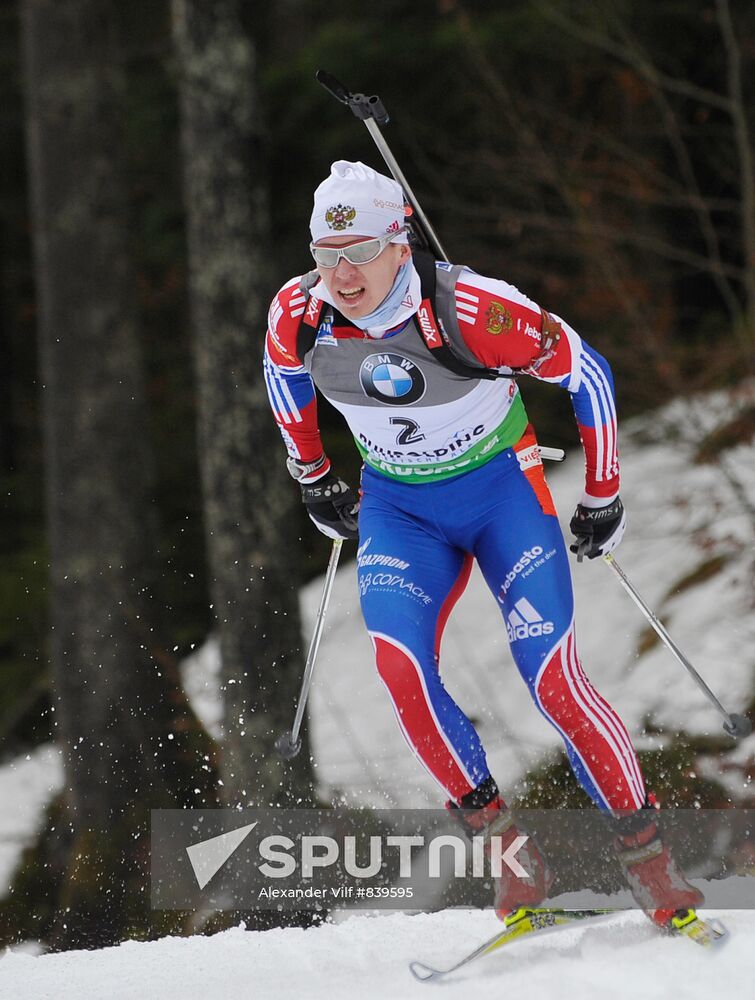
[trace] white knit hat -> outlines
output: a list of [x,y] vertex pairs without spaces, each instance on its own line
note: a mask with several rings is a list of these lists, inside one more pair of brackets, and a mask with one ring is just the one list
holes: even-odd
[[398,233],[395,242],[408,243],[407,233],[399,233],[405,224],[404,201],[403,191],[397,182],[361,163],[340,160],[332,163],[330,176],[317,187],[314,196],[314,207],[310,221],[310,228],[313,242],[335,235],[382,236],[392,232]]

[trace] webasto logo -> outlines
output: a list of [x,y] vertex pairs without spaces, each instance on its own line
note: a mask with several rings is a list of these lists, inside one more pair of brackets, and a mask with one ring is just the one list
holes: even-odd
[[502,585],[502,593],[505,595],[520,573],[535,559],[543,553],[543,548],[539,546],[535,546],[530,550],[525,550],[512,568],[507,574]]

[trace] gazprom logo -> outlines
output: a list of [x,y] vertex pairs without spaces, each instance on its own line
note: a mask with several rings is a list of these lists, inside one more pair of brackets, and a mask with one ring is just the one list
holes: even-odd
[[390,405],[409,405],[421,399],[425,392],[426,386],[425,379],[420,369],[412,362],[403,356],[391,353],[369,355],[363,362],[360,369],[360,382],[363,390],[368,397]]

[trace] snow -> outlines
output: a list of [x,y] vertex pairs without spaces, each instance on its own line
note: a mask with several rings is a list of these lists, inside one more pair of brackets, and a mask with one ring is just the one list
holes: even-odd
[[35,831],[40,827],[48,803],[62,787],[63,781],[62,763],[60,753],[52,744],[44,745],[0,768],[0,884],[0,898],[6,894],[23,848],[33,841]]
[[184,690],[200,722],[214,739],[221,740],[223,735],[222,725],[223,707],[220,691],[220,650],[218,637],[212,634],[196,651],[181,661],[180,669]]
[[[0,960],[0,1000],[179,998],[348,998],[421,997],[438,988],[444,997],[520,995],[530,1000],[554,996],[627,1000],[682,996],[691,1000],[738,992],[753,977],[748,935],[755,930],[755,913],[742,910],[721,914],[733,934],[723,950],[709,952],[685,941],[665,939],[639,913],[621,913],[603,922],[518,944],[462,970],[441,987],[414,982],[407,968],[411,959],[447,965],[493,934],[499,926],[491,913],[450,910],[433,914],[334,915],[334,922],[318,928],[245,932],[238,928],[211,937],[171,938],[90,952],[35,956],[20,948]],[[616,558],[647,603],[662,617],[672,636],[730,711],[741,711],[753,697],[755,632],[752,585],[755,556],[755,441],[727,452],[727,480],[712,466],[691,463],[700,434],[734,415],[732,397],[721,392],[702,401],[675,401],[660,413],[624,427],[622,437],[622,491],[630,526]],[[359,608],[353,561],[339,569],[315,673],[309,722],[321,796],[329,800],[376,806],[437,806],[443,795],[406,747],[378,676]],[[664,737],[644,728],[649,719],[655,728],[722,736],[721,720],[694,683],[660,643],[639,656],[638,643],[648,625],[601,560],[573,565],[582,663],[595,684],[621,714],[640,749],[662,746]],[[511,660],[498,605],[475,573],[450,620],[443,645],[442,670],[447,687],[474,720],[487,749],[492,772],[509,799],[526,787],[526,773],[561,749],[560,739],[534,708]],[[59,754],[49,745],[0,769],[0,896],[5,892],[21,849],[41,823],[45,805],[63,784]],[[214,736],[222,737],[217,643],[212,639],[182,666],[185,685],[198,714]],[[735,802],[753,801],[748,771],[755,772],[755,734],[726,751],[700,760],[697,772],[722,782]],[[562,466],[548,466],[548,480],[565,523],[582,491],[582,461],[576,450]],[[311,635],[322,579],[311,582],[301,593],[305,635]],[[678,583],[716,557],[723,561],[720,571],[678,592]],[[752,401],[753,385],[737,401],[743,407]]]
[[755,914],[743,910],[714,915],[724,918],[732,936],[716,949],[704,949],[686,940],[665,938],[640,914],[628,912],[512,945],[456,972],[439,985],[415,982],[407,964],[417,959],[434,966],[448,966],[501,929],[492,913],[449,910],[436,914],[372,916],[360,914],[344,922],[307,929],[278,929],[255,933],[236,928],[211,937],[169,938],[147,943],[131,942],[94,952],[73,952],[35,957],[13,951],[0,960],[0,997],[16,1000],[78,1000],[106,997],[111,1000],[223,1000],[242,997],[251,1000],[353,1000],[385,1000],[388,996],[408,1000],[442,994],[443,1000],[521,997],[530,1000],[602,1000],[609,991],[612,1000],[667,1000],[671,997],[706,1000],[719,996],[740,996],[754,969],[749,935],[755,932]]

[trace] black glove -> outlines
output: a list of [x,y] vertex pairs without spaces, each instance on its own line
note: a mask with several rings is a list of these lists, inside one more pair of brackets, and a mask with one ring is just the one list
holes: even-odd
[[309,516],[319,530],[328,537],[355,540],[359,537],[357,523],[359,504],[359,497],[356,491],[330,471],[319,479],[310,484],[300,483],[301,495]]
[[585,555],[590,559],[605,555],[615,549],[619,544],[623,536],[626,524],[626,515],[621,499],[617,498],[605,507],[591,508],[578,504],[570,523],[570,529],[578,541],[570,545],[570,550],[577,554],[577,558],[580,563]]

